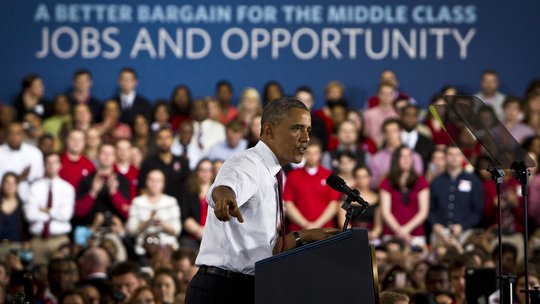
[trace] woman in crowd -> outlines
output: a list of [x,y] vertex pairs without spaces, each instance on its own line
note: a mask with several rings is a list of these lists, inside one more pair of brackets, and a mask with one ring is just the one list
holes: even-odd
[[425,177],[428,182],[430,182],[436,177],[441,174],[445,172],[446,168],[446,155],[443,149],[435,149],[432,153],[430,162],[429,163],[427,167],[426,175]]
[[[379,194],[368,187],[371,181],[371,172],[367,167],[361,166],[354,169],[354,188],[358,189],[363,199],[370,204],[363,214],[356,218],[351,224],[355,227],[360,227],[368,229],[368,235],[371,240],[379,238],[382,232],[383,226],[381,212],[379,206]],[[342,228],[345,220],[346,211],[340,208],[338,216],[338,222]],[[354,203],[352,206],[359,207],[358,203]]]
[[147,286],[141,286],[134,291],[129,300],[128,304],[151,304],[158,303],[154,294],[151,287]]
[[186,183],[186,190],[182,199],[182,210],[184,231],[184,235],[181,239],[181,245],[189,247],[198,250],[205,226],[208,207],[206,200],[206,196],[209,188],[214,178],[214,170],[212,162],[208,159],[202,159],[197,165],[194,173],[189,178]]
[[385,236],[394,235],[412,245],[424,245],[426,242],[425,238],[424,223],[427,217],[429,208],[429,185],[423,176],[418,176],[415,172],[413,165],[412,149],[402,146],[395,150],[392,156],[390,171],[387,177],[382,181],[380,186],[381,206],[382,216],[385,222],[384,233]]
[[281,84],[276,81],[270,81],[265,84],[263,91],[264,103],[265,104],[277,98],[284,96],[284,92],[282,87]]
[[338,176],[344,180],[347,185],[353,185],[356,183],[354,175],[355,168],[357,164],[355,157],[351,152],[345,150],[339,152],[336,158],[337,162]]
[[148,155],[153,151],[153,147],[154,143],[150,134],[150,126],[148,121],[146,117],[142,114],[138,114],[134,116],[133,129],[133,135],[132,142],[133,146],[138,147],[142,152],[144,157]]
[[152,122],[150,128],[153,133],[164,127],[171,127],[170,123],[170,119],[171,115],[169,107],[167,101],[163,100],[159,100],[154,103],[152,114]]
[[524,110],[525,115],[524,122],[532,128],[533,128],[536,134],[540,133],[540,93],[535,91],[528,95],[527,96],[525,102],[525,112]]
[[152,281],[152,288],[156,297],[158,302],[162,304],[169,304],[178,303],[176,298],[178,290],[178,284],[175,279],[175,275],[173,271],[167,268],[157,269],[154,278]]
[[64,94],[60,94],[55,97],[53,104],[53,115],[49,118],[44,121],[43,126],[44,131],[58,138],[63,139],[69,130],[72,124],[71,109],[68,97]]
[[126,139],[131,140],[132,135],[131,128],[126,124],[120,122],[121,110],[119,104],[116,100],[110,99],[105,102],[103,109],[103,122],[95,125],[95,126],[99,131],[101,135],[104,142],[114,144],[117,140],[122,139]]
[[48,102],[44,99],[45,89],[42,79],[38,75],[32,74],[23,78],[21,85],[21,91],[14,105],[17,112],[19,122],[23,118],[26,113],[31,112],[36,114],[42,118],[46,118],[49,116],[50,106]]
[[86,142],[84,155],[95,165],[97,164],[97,156],[99,148],[102,142],[101,135],[98,129],[92,127],[86,131]]
[[58,304],[90,304],[90,302],[86,296],[82,291],[78,290],[68,290],[61,295],[58,301]]
[[375,154],[377,151],[377,146],[373,140],[364,134],[364,121],[362,116],[360,112],[356,110],[349,110],[347,114],[347,120],[352,122],[355,126],[357,130],[358,134],[358,142],[361,148],[364,153]]
[[88,105],[80,103],[80,104],[75,105],[73,109],[73,117],[72,121],[73,126],[71,126],[75,129],[80,130],[85,132],[92,127],[93,117],[92,113]]
[[240,100],[238,107],[238,118],[242,123],[245,127],[249,127],[255,117],[262,114],[262,104],[260,100],[260,96],[257,90],[253,88],[248,87],[243,91],[241,95]]
[[26,239],[28,226],[24,218],[22,205],[23,203],[17,193],[18,189],[19,177],[11,171],[3,175],[0,187],[0,240],[4,240],[0,248],[0,257],[4,257],[7,252],[12,249],[18,250],[22,248],[22,244]]
[[172,126],[175,131],[177,130],[181,122],[190,118],[191,104],[191,92],[188,86],[184,85],[179,85],[175,87],[171,96],[170,104],[171,108],[171,115],[170,122]]
[[165,176],[161,170],[155,169],[149,172],[146,178],[145,188],[143,194],[133,199],[132,203],[129,209],[129,215],[126,227],[128,234],[136,238],[136,253],[140,255],[144,255],[143,244],[145,236],[151,234],[158,234],[161,245],[169,246],[173,249],[178,248],[177,236],[181,233],[180,211],[177,200],[173,197],[164,194],[165,180]]

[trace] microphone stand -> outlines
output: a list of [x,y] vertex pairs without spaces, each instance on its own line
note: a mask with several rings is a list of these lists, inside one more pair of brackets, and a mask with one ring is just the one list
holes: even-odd
[[[348,230],[348,226],[352,219],[364,213],[369,205],[360,195],[359,190],[355,189],[351,191],[353,191],[359,199],[358,201],[354,195],[349,194],[346,199],[341,206],[342,209],[346,210],[345,220],[342,232]],[[356,202],[360,204],[359,208],[352,206],[352,202]],[[357,213],[355,209],[359,210]]]

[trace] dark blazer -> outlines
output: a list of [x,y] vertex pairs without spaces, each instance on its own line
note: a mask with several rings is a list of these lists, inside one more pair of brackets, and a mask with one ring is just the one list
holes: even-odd
[[434,144],[432,140],[425,136],[421,134],[418,134],[418,140],[414,148],[415,151],[420,155],[422,159],[424,164],[423,169],[424,167],[424,171],[427,171],[429,162],[434,149]]
[[122,112],[120,119],[121,122],[133,126],[134,117],[138,114],[142,114],[148,119],[150,119],[151,109],[148,99],[143,96],[139,94],[136,94],[132,107],[128,108],[122,108],[122,105],[120,95],[113,96],[113,99],[117,101]]

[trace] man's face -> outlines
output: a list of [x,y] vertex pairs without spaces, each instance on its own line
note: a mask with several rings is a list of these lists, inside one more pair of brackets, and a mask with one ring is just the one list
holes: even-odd
[[190,142],[193,135],[193,126],[189,123],[184,123],[182,124],[181,124],[178,132],[180,137],[180,140],[183,142],[188,143]]
[[48,156],[45,161],[45,171],[48,177],[53,177],[57,176],[61,168],[61,163],[60,158],[58,155],[54,154],[49,156]]
[[454,147],[450,147],[452,148],[448,148],[446,160],[447,166],[449,169],[453,170],[457,169],[461,167],[463,163],[463,155],[459,149],[460,148]]
[[101,167],[105,168],[109,168],[113,166],[115,162],[116,159],[115,154],[115,148],[111,146],[107,145],[102,147],[101,148],[98,155],[98,161]]
[[103,111],[103,115],[104,119],[109,119],[117,121],[119,119],[121,112],[118,103],[115,101],[108,101],[105,105]]
[[91,88],[93,84],[91,77],[87,74],[80,74],[74,79],[73,84],[75,91],[89,91]]
[[416,127],[418,118],[418,113],[417,109],[412,107],[409,107],[403,110],[402,119],[403,126],[405,130],[410,131],[414,129]]
[[137,86],[138,82],[134,74],[130,72],[125,71],[120,74],[118,81],[119,86],[122,92],[127,93],[134,91]]
[[243,137],[243,134],[241,130],[240,131],[236,131],[230,128],[227,128],[226,131],[226,139],[229,146],[229,147],[234,148],[238,146],[241,141]]
[[384,82],[392,84],[394,87],[398,87],[398,81],[396,75],[393,71],[389,70],[386,70],[381,73],[380,80],[381,83]]
[[125,162],[129,162],[131,154],[131,147],[132,147],[130,142],[126,140],[121,140],[123,141],[118,141],[116,145],[117,158],[119,161]]
[[428,291],[432,293],[435,293],[449,291],[450,286],[449,277],[448,273],[445,271],[432,271],[427,273],[426,280],[426,286]]
[[192,115],[193,119],[200,122],[207,118],[208,114],[208,112],[207,107],[205,102],[201,100],[197,100],[199,101],[194,101],[192,107]]
[[519,116],[521,111],[520,106],[518,103],[514,102],[507,104],[505,108],[503,109],[504,115],[504,120],[507,122],[514,122],[519,120]]
[[384,139],[388,145],[395,146],[399,145],[401,143],[400,132],[400,128],[398,124],[396,123],[392,123],[385,126],[384,131]]
[[141,281],[132,273],[122,274],[124,275],[112,276],[111,282],[114,289],[122,292],[126,297],[126,299],[129,299],[135,290],[139,287],[143,285]]
[[13,124],[8,128],[7,137],[7,142],[10,148],[15,149],[19,149],[24,139],[24,131],[21,124]]
[[380,104],[387,105],[391,105],[393,101],[394,97],[394,90],[391,86],[385,85],[379,89],[378,95],[380,103]]
[[163,153],[170,151],[173,141],[173,136],[171,131],[167,130],[163,130],[156,134],[155,141],[158,152]]
[[44,84],[40,78],[38,78],[33,81],[29,88],[29,92],[37,98],[41,98],[44,96],[45,90]]
[[81,131],[72,131],[69,135],[66,142],[67,144],[67,150],[71,153],[76,154],[80,154],[83,152],[85,144],[85,136],[83,132]]
[[278,124],[267,126],[272,128],[272,134],[270,135],[274,152],[277,157],[280,164],[284,165],[291,162],[295,163],[299,163],[301,162],[310,138],[311,126],[311,117],[309,112],[298,108],[292,108],[283,120]]
[[483,93],[491,94],[495,93],[498,89],[499,83],[497,75],[489,73],[485,74],[482,78],[481,85],[481,89]]
[[65,262],[59,262],[54,265],[51,270],[53,270],[48,274],[49,278],[49,281],[51,285],[51,289],[58,293],[64,291],[74,288],[79,279],[78,269],[75,263],[71,261],[67,261]]
[[314,168],[318,166],[321,159],[322,152],[321,151],[320,147],[317,145],[312,145],[308,146],[305,152],[306,167],[310,168]]
[[454,292],[460,294],[464,294],[465,292],[465,282],[466,284],[465,277],[465,267],[455,269],[451,271],[450,275],[451,279],[451,285]]

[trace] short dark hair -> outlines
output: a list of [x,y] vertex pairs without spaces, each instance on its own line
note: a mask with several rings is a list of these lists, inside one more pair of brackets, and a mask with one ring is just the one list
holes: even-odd
[[[196,258],[197,254],[195,250],[189,248],[183,247],[185,248],[180,248],[174,251],[171,256],[171,260],[174,261],[179,261],[185,258],[189,259],[192,265],[196,264],[195,263]],[[203,159],[207,161],[209,160],[207,159]],[[199,163],[203,162],[201,160]]]
[[497,77],[498,77],[498,72],[496,70],[492,69],[488,69],[484,70],[481,74],[481,78],[482,78],[487,75],[489,74],[494,75]]
[[516,96],[507,96],[504,101],[502,105],[503,109],[504,109],[511,104],[518,104],[521,110],[521,107],[522,103],[520,98]]
[[141,277],[142,273],[139,265],[136,263],[132,261],[126,261],[120,263],[113,267],[110,274],[111,278],[117,276],[119,276],[131,273],[135,275],[137,277]]
[[235,132],[243,132],[245,128],[241,121],[237,119],[234,119],[232,120],[226,124],[226,129],[229,129]]
[[314,94],[314,93],[311,87],[310,87],[306,85],[302,86],[301,86],[296,89],[295,94],[298,94],[300,92],[306,92],[313,96]]
[[85,75],[89,76],[90,79],[92,79],[92,74],[89,70],[84,68],[80,68],[75,71],[73,75],[73,80],[74,80],[80,76]]
[[33,82],[39,79],[41,79],[39,75],[35,74],[29,74],[24,77],[21,82],[22,91],[26,90],[27,89],[31,86]]
[[266,123],[278,124],[288,115],[290,110],[294,108],[300,109],[309,112],[309,109],[302,102],[295,98],[289,97],[282,97],[275,99],[265,105],[263,109],[263,113],[261,119],[262,132]]
[[397,124],[400,129],[402,129],[402,126],[401,121],[395,118],[389,118],[384,121],[381,127],[381,131],[385,132],[384,131],[387,126],[391,124]]
[[321,140],[319,138],[315,137],[311,137],[309,143],[308,142],[308,147],[311,146],[318,146],[322,153],[324,151],[323,144]]
[[408,104],[406,105],[401,109],[401,113],[403,113],[407,110],[409,109],[413,109],[417,112],[417,116],[419,112],[419,107],[415,105],[411,104]]
[[390,291],[383,291],[380,295],[380,304],[393,304],[397,302],[402,301],[408,302],[409,298],[404,294],[396,292]]
[[228,87],[231,92],[233,92],[233,88],[231,83],[230,82],[225,80],[220,80],[222,81],[218,81],[216,85],[216,92],[218,91],[220,87],[224,86]]
[[179,285],[177,279],[176,281],[176,276],[175,272],[171,269],[167,268],[161,268],[157,269],[152,280],[152,287],[153,287],[159,275],[165,275],[170,277],[173,281],[175,285],[176,291],[175,293],[179,292]]
[[134,68],[130,67],[125,67],[120,70],[119,75],[120,75],[125,72],[130,73],[136,78],[134,79],[138,79],[138,77],[137,73]]
[[[502,250],[503,256],[505,253],[509,253],[513,254],[515,259],[517,259],[517,248],[513,244],[505,242],[503,242],[502,245]],[[497,245],[493,250],[492,253],[492,257],[495,259],[499,254],[499,250]]]
[[429,266],[429,267],[426,273],[426,278],[427,278],[429,274],[436,272],[443,272],[449,275],[448,268],[448,267],[443,264],[436,264]]

